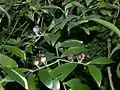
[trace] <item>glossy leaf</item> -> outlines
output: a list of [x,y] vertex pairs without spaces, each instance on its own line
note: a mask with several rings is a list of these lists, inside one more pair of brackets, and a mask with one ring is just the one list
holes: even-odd
[[13,68],[17,68],[18,66],[16,62],[14,62],[16,61],[11,58],[3,54],[0,54],[0,65],[2,65],[4,67]]
[[52,89],[53,84],[52,79],[47,69],[42,69],[41,71],[40,69],[39,76],[39,77],[43,84],[47,87],[51,89]]
[[7,68],[3,68],[3,70],[7,73],[9,77],[17,82],[21,85],[27,90],[28,90],[28,84],[26,79],[24,78],[26,77],[24,77],[14,70],[12,69]]
[[113,61],[112,60],[107,58],[108,57],[98,57],[98,58],[91,60],[93,61],[87,62],[90,64],[110,64],[115,62]]
[[113,24],[107,21],[100,19],[92,18],[91,20],[96,22],[106,27],[112,31],[115,32],[120,38],[120,30]]
[[65,57],[71,55],[77,54],[81,52],[85,52],[87,49],[84,47],[72,47],[68,49],[64,52],[63,53],[61,56],[61,57]]
[[36,90],[35,83],[35,79],[33,74],[31,74],[33,73],[29,74],[28,79],[28,90]]
[[66,63],[68,64],[63,64],[59,66],[52,70],[51,74],[53,79],[54,77],[55,79],[63,81],[76,67],[78,65],[74,63],[75,64],[71,63]]
[[60,90],[60,82],[57,80],[52,80],[53,83],[52,90]]
[[2,45],[3,48],[12,53],[16,55],[17,56],[18,56],[23,59],[26,60],[26,54],[23,52],[25,51],[23,51],[17,47],[15,46],[6,45]]
[[73,78],[75,79],[72,79],[66,82],[67,87],[68,86],[73,90],[90,90],[88,86],[84,84],[82,84],[80,80],[77,78]]
[[90,73],[96,82],[99,87],[100,87],[102,79],[102,75],[101,72],[96,66],[92,65],[88,65],[88,69]]
[[77,40],[68,40],[63,42],[62,42],[60,46],[61,47],[85,47],[84,43],[83,45],[81,41]]

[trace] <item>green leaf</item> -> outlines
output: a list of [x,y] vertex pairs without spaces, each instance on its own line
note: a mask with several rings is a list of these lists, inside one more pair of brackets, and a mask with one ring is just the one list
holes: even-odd
[[7,42],[8,44],[17,45],[18,41],[14,39],[9,39]]
[[101,72],[96,66],[92,65],[88,65],[88,69],[90,73],[96,82],[99,87],[100,87],[102,79],[102,75]]
[[114,48],[110,54],[110,57],[112,57],[112,56],[116,51],[120,49],[120,44],[118,45]]
[[51,73],[52,77],[58,80],[64,81],[63,80],[76,68],[77,64],[73,63],[75,64],[71,63],[66,63],[68,64],[63,64],[57,67],[51,71]]
[[11,58],[3,54],[0,54],[0,65],[2,65],[4,67],[13,68],[17,68],[18,66],[16,62],[14,62],[16,61]]
[[103,9],[99,11],[104,15],[108,15],[109,17],[113,16],[111,15],[111,11],[109,10]]
[[60,58],[56,56],[55,57],[54,53],[47,52],[43,53],[45,54],[46,58],[47,61],[51,61],[53,59]]
[[89,4],[94,0],[85,0],[87,6],[89,6]]
[[63,18],[61,23],[59,27],[60,27],[61,31],[62,30],[69,20],[65,18]]
[[61,36],[60,32],[58,32],[54,34],[52,33],[50,37],[51,42],[52,46],[54,46],[56,42],[59,38]]
[[87,35],[90,35],[90,31],[86,28],[85,27],[81,27],[85,32]]
[[91,61],[87,63],[92,64],[110,64],[115,62],[113,61],[112,60],[107,58],[108,57],[98,57],[94,59]]
[[12,53],[16,55],[17,56],[18,56],[23,59],[26,60],[26,54],[23,52],[25,51],[23,51],[17,47],[15,46],[6,45],[2,45],[3,48]]
[[77,40],[67,40],[63,42],[62,42],[60,46],[61,47],[85,47],[84,43],[83,45],[81,41]]
[[28,80],[28,87],[29,89],[27,90],[36,90],[35,83],[34,75],[31,73],[30,75],[29,73]]
[[63,53],[61,56],[61,57],[65,57],[71,55],[77,54],[81,52],[85,52],[87,49],[84,47],[71,47],[64,52]]
[[53,84],[52,90],[60,90],[60,82],[57,80],[52,80]]
[[72,1],[71,3],[76,6],[82,9],[86,7],[85,6],[76,1]]
[[40,69],[39,76],[39,77],[43,84],[47,87],[51,89],[52,89],[53,85],[52,79],[47,69],[42,69],[41,71]]
[[6,10],[0,5],[0,10],[5,13],[8,19],[8,22],[10,23],[8,23],[10,27],[11,21],[11,20],[10,16]]
[[30,11],[28,11],[28,14],[25,15],[34,22],[34,12]]
[[75,79],[72,79],[66,82],[65,84],[71,88],[73,90],[90,90],[88,86],[84,84],[82,84],[80,80],[77,78],[73,78]]
[[101,19],[91,18],[93,19],[89,19],[96,22],[106,27],[112,31],[115,32],[120,38],[120,30],[113,24],[107,21]]
[[0,90],[4,90],[3,86],[2,86],[0,82]]
[[71,28],[72,30],[72,28],[77,26],[81,23],[76,22],[72,22],[72,21],[68,23],[68,30],[69,32]]
[[55,9],[53,10],[58,9],[61,10],[64,14],[64,12],[60,7],[53,5],[47,5],[40,7],[43,9]]
[[27,90],[28,90],[28,84],[26,79],[24,78],[26,77],[24,77],[14,70],[9,68],[3,68],[3,70],[7,73],[9,77],[17,82],[21,85]]
[[116,73],[117,71],[117,75],[120,79],[120,62],[117,67]]

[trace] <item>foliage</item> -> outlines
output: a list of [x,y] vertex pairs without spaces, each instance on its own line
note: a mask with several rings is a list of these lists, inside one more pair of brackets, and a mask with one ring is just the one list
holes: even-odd
[[[120,16],[119,18],[120,7],[119,0],[1,0],[0,3],[0,71],[0,90],[38,90],[42,89],[49,90],[94,90],[92,89],[101,90],[107,90],[111,89],[111,82],[115,84],[113,86],[116,90],[120,89],[119,83],[120,73],[119,53],[120,45]],[[113,78],[109,78],[109,74],[113,74]],[[108,67],[112,68],[111,69],[111,73],[109,73]],[[109,80],[112,79],[112,81]]]

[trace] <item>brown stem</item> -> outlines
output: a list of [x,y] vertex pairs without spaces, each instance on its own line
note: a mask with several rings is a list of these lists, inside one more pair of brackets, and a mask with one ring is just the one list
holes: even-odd
[[111,90],[115,90],[112,78],[111,67],[107,67],[108,75],[110,85],[111,89]]
[[[109,81],[111,89],[111,90],[115,90],[112,78],[111,66],[110,68],[108,65],[107,69]],[[108,39],[108,58],[110,58],[111,45],[111,41],[112,40]]]

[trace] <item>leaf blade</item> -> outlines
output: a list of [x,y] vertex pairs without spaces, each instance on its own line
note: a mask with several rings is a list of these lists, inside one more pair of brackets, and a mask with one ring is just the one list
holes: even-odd
[[120,38],[120,30],[113,24],[107,21],[101,19],[91,18],[93,19],[89,19],[96,22],[106,27],[112,31],[115,32]]
[[99,87],[100,87],[102,79],[102,75],[101,72],[96,66],[92,65],[88,65],[88,69],[90,73],[96,82]]
[[3,54],[0,54],[0,65],[2,65],[4,67],[13,68],[17,68],[18,66],[16,62],[14,62],[16,61],[11,58]]
[[115,62],[113,61],[112,60],[107,58],[108,57],[98,57],[94,59],[91,61],[87,63],[92,64],[110,64]]
[[15,46],[7,45],[2,45],[3,48],[12,53],[16,55],[17,56],[18,56],[23,59],[26,60],[26,55],[24,51]]

